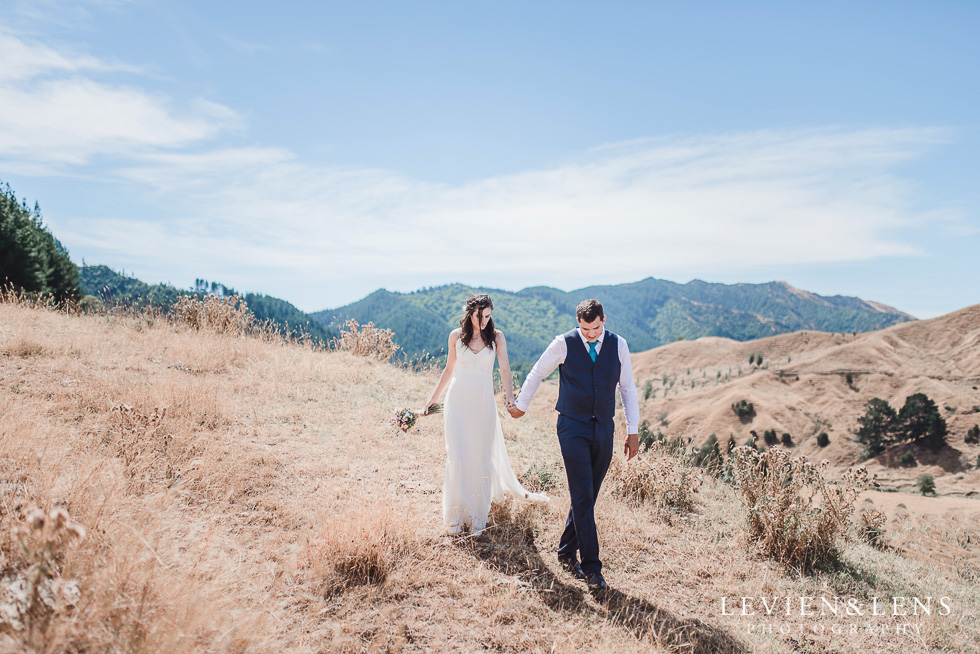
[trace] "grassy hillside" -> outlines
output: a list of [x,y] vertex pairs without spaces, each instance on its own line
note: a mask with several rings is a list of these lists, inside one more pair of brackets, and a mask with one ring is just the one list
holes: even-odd
[[516,369],[525,372],[554,336],[575,326],[575,307],[581,300],[592,297],[600,299],[608,315],[607,327],[627,337],[633,351],[647,350],[679,339],[692,339],[704,336],[722,336],[741,341],[804,329],[834,332],[870,331],[912,318],[896,310],[847,296],[824,297],[796,289],[784,283],[723,285],[694,281],[684,285],[650,278],[636,283],[585,288],[569,292],[547,287],[531,287],[516,293],[454,284],[403,294],[381,290],[345,307],[311,314],[326,324],[352,317],[362,323],[370,322],[394,330],[397,342],[410,354],[425,352],[438,356],[444,355],[449,331],[457,325],[466,297],[475,292],[487,292],[495,299],[495,322],[508,336],[509,350]]
[[[545,383],[526,418],[503,422],[511,463],[527,484],[547,488],[552,505],[534,510],[509,505],[494,507],[492,526],[479,539],[447,537],[441,524],[440,497],[446,455],[440,415],[422,420],[417,433],[396,433],[388,422],[395,408],[421,405],[437,381],[437,371],[416,373],[342,352],[326,352],[118,316],[74,316],[0,303],[0,574],[0,643],[4,651],[245,652],[800,652],[970,652],[980,637],[980,573],[966,558],[977,541],[977,510],[947,505],[948,498],[893,494],[884,550],[855,539],[845,544],[838,564],[805,575],[764,558],[746,538],[745,510],[731,486],[690,468],[701,483],[691,510],[668,510],[617,494],[623,480],[658,460],[679,471],[673,459],[643,456],[627,465],[618,452],[596,508],[609,593],[595,598],[556,564],[555,549],[568,505],[553,417],[554,384]],[[732,616],[732,602],[744,597],[951,597],[951,615],[779,617]],[[16,589],[33,573],[51,580],[52,607]],[[41,526],[34,508],[67,510],[72,530],[60,541],[57,513]],[[881,494],[865,494],[877,505]]]
[[[167,311],[180,296],[195,296],[199,294],[164,284],[149,285],[138,279],[119,274],[106,266],[83,266],[80,273],[80,282],[85,294],[93,296],[108,304],[128,306],[149,304]],[[338,331],[312,318],[288,302],[274,297],[252,293],[243,293],[242,297],[259,322],[271,321],[287,332],[306,331],[314,338],[326,341],[336,336]]]
[[[844,467],[859,462],[863,446],[853,439],[867,401],[877,397],[900,407],[908,396],[923,392],[937,404],[949,429],[945,447],[935,452],[922,444],[904,443],[893,446],[867,464],[886,486],[911,491],[919,474],[933,474],[942,493],[980,493],[980,444],[966,436],[980,421],[980,304],[941,317],[896,325],[883,330],[854,335],[804,331],[745,342],[714,338],[680,342],[633,355],[633,363],[641,394],[641,412],[654,427],[691,438],[698,447],[713,433],[724,443],[730,436],[743,445],[755,431],[760,440],[765,430],[791,434],[794,451]],[[742,400],[753,403],[755,411],[750,418],[738,418],[731,405]],[[830,444],[822,448],[816,441],[819,433],[828,433]],[[763,367],[748,363],[761,353]],[[643,392],[649,382],[650,398]]]

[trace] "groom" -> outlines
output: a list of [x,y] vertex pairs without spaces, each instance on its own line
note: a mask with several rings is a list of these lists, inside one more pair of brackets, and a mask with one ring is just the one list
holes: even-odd
[[601,591],[607,586],[602,574],[594,512],[595,502],[612,457],[616,388],[620,390],[626,415],[628,434],[624,449],[628,459],[634,458],[638,449],[638,401],[626,339],[604,329],[605,317],[602,304],[591,298],[580,303],[576,310],[578,328],[556,337],[550,344],[529,373],[516,402],[507,408],[515,419],[524,415],[541,381],[558,367],[560,376],[557,431],[572,503],[558,550],[559,563],[577,578],[586,580],[590,591]]

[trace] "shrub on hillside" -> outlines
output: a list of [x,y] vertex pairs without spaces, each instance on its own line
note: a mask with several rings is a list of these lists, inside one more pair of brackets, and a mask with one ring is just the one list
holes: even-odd
[[763,436],[765,443],[770,446],[775,445],[778,441],[778,437],[777,433],[775,429],[771,429],[769,430],[765,430]]
[[975,424],[967,433],[964,439],[966,443],[971,444],[975,444],[980,443],[980,425]]
[[783,446],[789,447],[793,446],[792,436],[788,433],[783,433],[780,440]]
[[383,361],[388,359],[400,348],[394,341],[394,333],[391,329],[376,328],[372,321],[365,325],[360,325],[355,319],[350,319],[340,327],[340,336],[332,341],[334,349],[349,352],[356,355],[368,357]]
[[924,495],[931,494],[935,495],[935,484],[933,476],[928,473],[923,473],[917,478],[916,485],[919,492]]
[[748,447],[739,447],[733,452],[732,463],[740,499],[747,511],[747,530],[750,540],[756,542],[763,553],[785,564],[806,569],[832,560],[838,554],[838,540],[846,533],[858,494],[874,483],[864,467],[849,468],[836,483],[823,477],[830,461],[824,460],[816,466],[801,455],[791,459],[785,450],[777,446],[761,454]]
[[738,402],[731,405],[732,409],[739,418],[746,418],[755,415],[754,404],[743,399]]
[[829,439],[829,435],[825,432],[821,432],[817,438],[817,443],[820,447],[824,447],[828,446],[830,442]]
[[906,451],[899,457],[899,461],[900,465],[905,466],[911,466],[915,465],[916,461],[914,454],[910,451]]

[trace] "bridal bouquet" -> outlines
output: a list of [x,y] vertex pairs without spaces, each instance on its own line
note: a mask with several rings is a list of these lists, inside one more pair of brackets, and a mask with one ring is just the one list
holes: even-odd
[[416,423],[418,415],[411,408],[404,408],[396,411],[395,415],[390,421],[403,432],[408,432]]

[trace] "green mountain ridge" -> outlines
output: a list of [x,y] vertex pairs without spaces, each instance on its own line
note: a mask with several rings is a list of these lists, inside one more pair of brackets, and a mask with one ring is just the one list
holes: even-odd
[[915,318],[896,309],[850,296],[822,296],[795,288],[785,282],[727,285],[696,280],[683,284],[651,278],[632,283],[588,287],[567,292],[546,286],[529,287],[516,292],[453,284],[400,294],[381,289],[352,304],[310,314],[325,324],[337,324],[349,318],[394,330],[396,342],[412,357],[425,353],[438,357],[445,356],[449,331],[457,326],[467,296],[478,291],[490,294],[495,304],[494,321],[506,335],[513,369],[523,375],[555,335],[575,327],[575,308],[581,300],[593,297],[602,301],[607,317],[607,327],[627,338],[632,351],[646,350],[680,339],[718,336],[743,341],[805,329],[833,332],[872,331]]
[[[201,296],[207,292],[178,289],[168,284],[148,284],[138,279],[126,276],[102,265],[90,266],[80,267],[79,280],[85,294],[94,296],[108,304],[137,305],[150,304],[167,311],[181,296]],[[287,301],[271,296],[245,292],[242,297],[258,321],[271,321],[286,332],[306,331],[314,338],[325,342],[338,335],[337,331],[301,311]],[[235,294],[235,289],[212,283],[212,288],[219,289],[219,294],[225,296]]]

